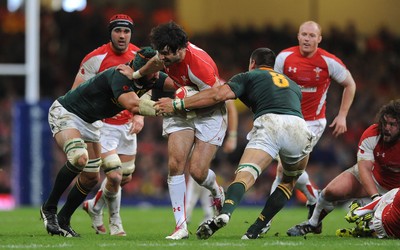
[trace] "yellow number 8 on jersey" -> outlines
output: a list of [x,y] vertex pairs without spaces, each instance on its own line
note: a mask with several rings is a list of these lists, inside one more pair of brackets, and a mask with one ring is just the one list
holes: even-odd
[[285,76],[281,74],[274,72],[270,72],[270,73],[272,77],[273,82],[276,86],[281,88],[285,88],[289,87],[289,82]]

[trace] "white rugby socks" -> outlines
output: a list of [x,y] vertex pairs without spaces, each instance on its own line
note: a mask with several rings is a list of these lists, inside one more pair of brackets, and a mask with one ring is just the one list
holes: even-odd
[[176,228],[183,228],[187,229],[185,205],[186,189],[185,177],[182,173],[182,175],[173,176],[169,176],[168,179],[168,184],[171,202],[175,219],[176,223]]

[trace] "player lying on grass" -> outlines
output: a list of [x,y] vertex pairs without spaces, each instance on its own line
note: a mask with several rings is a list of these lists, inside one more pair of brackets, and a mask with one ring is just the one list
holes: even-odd
[[386,238],[400,238],[400,192],[398,187],[388,192],[382,196],[366,205],[361,207],[359,201],[353,201],[350,206],[350,210],[345,217],[348,222],[357,224],[354,228],[346,229],[338,229],[336,233],[339,236],[367,237]]

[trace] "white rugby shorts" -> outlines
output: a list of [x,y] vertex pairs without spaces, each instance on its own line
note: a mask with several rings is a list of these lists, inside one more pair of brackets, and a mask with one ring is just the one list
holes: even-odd
[[311,151],[312,141],[314,137],[313,133],[309,131],[306,122],[302,118],[292,115],[270,114],[266,114],[259,117],[254,121],[252,130],[248,133],[247,138],[249,141],[246,148],[253,148],[262,150],[269,154],[272,158],[276,158],[279,154],[281,160],[289,164],[295,164],[307,156]]
[[49,110],[48,119],[49,123],[53,136],[59,132],[68,129],[77,129],[81,133],[81,137],[84,141],[93,142],[100,142],[100,129],[104,123],[101,121],[97,121],[93,123],[88,123],[86,122],[76,115],[68,111],[57,101],[54,101]]
[[137,149],[137,134],[130,134],[129,131],[132,123],[127,123],[122,125],[118,125],[110,124],[104,122],[102,128],[100,129],[101,133],[101,136],[100,140],[102,149],[101,153],[105,153],[116,149],[117,154],[132,155],[136,155]]
[[[349,172],[354,175],[355,178],[361,183],[360,177],[359,173],[358,164],[356,164],[344,171]],[[383,194],[387,193],[388,191],[388,190],[381,186],[376,180],[373,174],[372,177],[372,178],[378,191],[378,193]]]
[[309,130],[314,134],[315,138],[312,142],[312,148],[314,148],[317,143],[322,136],[323,133],[326,127],[327,122],[325,118],[322,118],[324,119],[320,119],[311,121],[306,121],[307,125]]
[[214,145],[221,146],[223,142],[227,128],[227,115],[225,105],[220,106],[208,115],[201,115],[191,119],[187,119],[181,116],[165,117],[163,120],[163,137],[174,132],[183,130],[190,129],[195,131],[195,137],[204,142],[206,142]]

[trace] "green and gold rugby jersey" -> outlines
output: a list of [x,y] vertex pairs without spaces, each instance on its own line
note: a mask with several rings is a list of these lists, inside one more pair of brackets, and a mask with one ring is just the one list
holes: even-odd
[[121,94],[134,91],[139,97],[141,96],[151,88],[162,88],[162,87],[167,75],[161,72],[157,81],[153,86],[146,85],[141,88],[134,81],[130,80],[113,67],[96,75],[92,78],[82,83],[75,89],[68,91],[65,95],[60,97],[57,99],[66,110],[75,114],[85,121],[89,123],[116,115],[121,111],[125,109],[122,105],[117,102],[118,98]]
[[227,83],[235,94],[245,105],[249,107],[254,114],[254,120],[260,116],[268,113],[294,115],[303,118],[301,111],[301,101],[302,95],[299,86],[285,75],[275,72],[270,68],[262,67],[243,73],[238,74],[232,77]]

